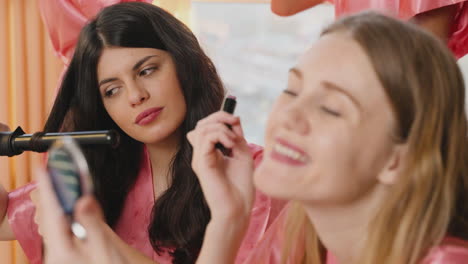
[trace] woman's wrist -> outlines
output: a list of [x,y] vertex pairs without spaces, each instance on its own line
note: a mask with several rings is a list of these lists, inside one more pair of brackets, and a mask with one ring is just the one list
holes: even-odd
[[238,247],[242,241],[248,227],[250,216],[240,216],[236,218],[236,219],[232,218],[228,220],[226,219],[221,220],[217,219],[212,219],[209,223],[206,230],[206,236],[209,236],[215,238],[220,241],[224,241],[225,244],[230,247]]
[[222,230],[230,230],[237,231],[241,230],[247,227],[245,226],[249,224],[250,214],[243,214],[245,215],[228,216],[230,217],[225,216],[221,217],[213,217],[210,221],[207,227],[207,230],[210,229],[214,231],[219,229]]
[[248,206],[241,206],[235,207],[226,205],[222,210],[212,211],[210,223],[214,223],[214,225],[229,225],[234,224],[239,225],[246,221],[249,221],[250,216],[252,208]]
[[234,219],[227,220],[227,219],[222,220],[218,219],[212,219],[208,225],[205,234],[202,250],[197,262],[198,263],[208,264],[215,263],[234,263],[237,253],[249,223],[248,217],[239,217],[238,221],[233,221]]

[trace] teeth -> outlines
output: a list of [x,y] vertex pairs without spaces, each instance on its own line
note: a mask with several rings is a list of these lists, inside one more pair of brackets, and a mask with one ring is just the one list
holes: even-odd
[[283,145],[279,144],[275,144],[273,148],[274,150],[275,151],[281,154],[290,158],[301,162],[305,162],[306,161],[306,157],[302,155],[298,152]]

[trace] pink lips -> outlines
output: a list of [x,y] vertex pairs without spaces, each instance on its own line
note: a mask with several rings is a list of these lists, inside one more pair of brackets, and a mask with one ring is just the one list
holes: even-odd
[[164,107],[153,107],[155,108],[151,108],[144,111],[137,116],[135,120],[135,123],[139,125],[145,125],[150,123],[155,120],[158,115],[162,112],[163,108]]

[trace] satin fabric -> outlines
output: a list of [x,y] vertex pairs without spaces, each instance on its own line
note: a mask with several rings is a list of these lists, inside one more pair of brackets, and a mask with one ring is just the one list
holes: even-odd
[[420,13],[446,6],[464,2],[467,0],[328,0],[335,5],[335,10],[337,17],[355,13],[368,9],[374,9],[382,11],[389,15],[396,16],[402,19],[408,19]]
[[[73,53],[74,48],[78,38],[79,33],[83,26],[103,8],[107,6],[121,2],[128,2],[133,0],[52,0],[39,0],[39,4],[42,18],[49,33],[51,42],[57,55],[68,65]],[[358,12],[369,9],[375,9],[405,20],[424,12],[450,5],[457,4],[459,7],[452,26],[452,33],[448,45],[455,55],[459,58],[468,53],[468,5],[465,0],[327,0],[335,5],[335,12],[337,17]],[[135,0],[133,1],[152,2],[151,0]]]
[[35,207],[29,195],[31,191],[37,187],[37,183],[30,183],[8,194],[8,203],[7,214],[9,223],[17,240],[18,240],[23,248],[26,247],[25,253],[30,263],[33,264],[41,263],[42,253],[42,240],[38,233],[38,227],[34,221]]
[[70,61],[81,30],[88,21],[95,17],[98,12],[105,7],[122,2],[147,2],[151,4],[152,0],[39,0],[39,6],[42,19],[48,31],[52,45],[56,53],[67,66]]
[[[451,5],[457,5],[457,11],[452,23],[450,36],[448,46],[457,58],[461,58],[468,53],[468,0],[324,0],[320,1],[314,0],[305,0],[297,3],[296,8],[290,8],[296,12],[299,12],[324,2],[328,2],[335,5],[335,16],[338,18],[343,16],[357,13],[366,10],[375,10],[400,19],[407,20],[419,14],[435,9]],[[279,14],[291,12],[286,8],[284,10],[277,4],[275,12]],[[288,0],[277,0],[286,2]]]
[[[289,205],[286,205],[282,211],[265,233],[262,239],[257,245],[255,249],[251,251],[251,255],[246,260],[244,264],[283,264],[281,260],[282,249],[284,245],[284,238],[286,222]],[[466,241],[451,237],[446,237],[439,246],[432,248],[424,259],[419,264],[464,264],[468,263],[468,241]],[[297,264],[301,263],[301,257],[304,251],[304,244],[299,243],[291,249],[291,252],[288,252],[287,264]],[[329,252],[327,252],[326,264],[338,264],[337,259]],[[297,240],[303,241],[303,237],[301,237]]]
[[426,257],[420,264],[461,264],[468,263],[468,242],[457,238],[452,237],[448,237],[443,240],[440,246],[434,248],[430,250],[430,253]]
[[[145,149],[137,180],[134,186],[130,191],[126,199],[121,216],[114,229],[117,234],[128,244],[147,256],[161,264],[167,264],[171,263],[171,258],[167,251],[160,255],[154,252],[149,240],[147,230],[150,220],[152,208],[154,204],[154,192],[151,166],[148,154]],[[23,249],[31,264],[42,264],[41,257],[42,242],[37,230],[37,226],[33,220],[35,208],[29,197],[29,193],[36,188],[36,184],[30,184],[9,193],[8,219],[18,241]],[[235,263],[243,263],[246,257],[250,255],[252,250],[263,235],[268,226],[271,224],[281,209],[283,203],[273,201],[264,194],[257,192],[255,201],[251,216],[247,234],[242,243]],[[250,145],[256,166],[261,161],[263,151],[261,147],[254,145]]]
[[[277,217],[257,244],[255,248],[247,258],[244,264],[282,264],[282,249],[284,245],[284,241],[283,241],[287,216],[289,205],[286,205]],[[288,254],[288,257],[286,261],[287,264],[297,264],[301,263],[301,254],[304,250],[303,242],[293,246]],[[303,240],[302,236],[297,240]]]
[[451,35],[449,41],[448,46],[458,58],[463,57],[468,51],[468,2],[465,0],[330,0],[335,6],[335,11],[336,17],[338,17],[355,13],[368,9],[372,9],[380,11],[391,16],[397,17],[401,19],[407,20],[421,13],[446,6],[457,4],[458,10],[453,22]]

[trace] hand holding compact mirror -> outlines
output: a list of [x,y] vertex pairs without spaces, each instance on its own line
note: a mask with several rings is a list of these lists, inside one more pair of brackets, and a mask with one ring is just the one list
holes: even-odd
[[91,194],[93,191],[93,186],[86,160],[82,152],[79,147],[72,138],[65,137],[56,141],[51,147],[48,152],[47,167],[47,171],[50,176],[53,188],[55,192],[60,205],[70,221],[72,233],[79,239],[86,239],[86,231],[81,224],[74,221],[73,213],[76,203],[81,196],[85,194]]

